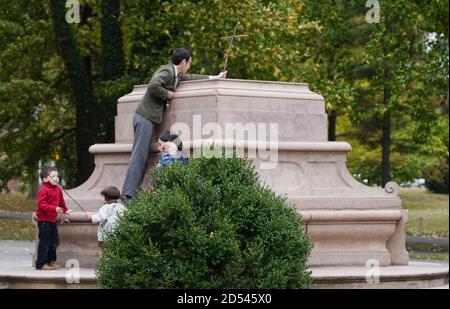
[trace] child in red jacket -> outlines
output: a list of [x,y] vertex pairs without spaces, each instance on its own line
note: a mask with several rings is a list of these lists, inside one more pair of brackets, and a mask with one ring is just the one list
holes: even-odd
[[37,251],[37,259],[35,263],[36,269],[51,270],[60,268],[60,266],[54,263],[56,260],[56,250],[59,244],[59,240],[57,226],[57,216],[65,214],[68,210],[66,206],[61,188],[58,185],[59,181],[58,172],[56,167],[46,166],[41,169],[40,176],[43,182],[37,197],[37,209],[35,213],[38,222],[39,236],[39,242]]

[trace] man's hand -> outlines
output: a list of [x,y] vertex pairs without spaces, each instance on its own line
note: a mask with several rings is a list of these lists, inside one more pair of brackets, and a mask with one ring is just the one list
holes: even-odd
[[167,93],[167,99],[171,100],[172,99],[174,98],[175,93],[169,90]]
[[227,71],[225,71],[220,73],[219,72],[218,77],[220,79],[225,79],[227,74]]
[[56,209],[56,213],[60,215],[63,214],[64,211],[63,210],[61,207],[57,207]]

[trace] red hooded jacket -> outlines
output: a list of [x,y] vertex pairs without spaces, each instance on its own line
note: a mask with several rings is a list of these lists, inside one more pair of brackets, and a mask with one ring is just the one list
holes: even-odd
[[53,185],[49,182],[44,182],[41,187],[38,193],[37,198],[37,205],[36,216],[38,221],[56,222],[57,218],[56,207],[62,207],[65,214],[68,210],[66,206],[61,188],[57,185]]

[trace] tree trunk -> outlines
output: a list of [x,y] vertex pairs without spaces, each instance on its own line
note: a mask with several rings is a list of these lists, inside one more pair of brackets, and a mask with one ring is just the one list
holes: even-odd
[[28,198],[31,199],[36,199],[39,188],[39,168],[37,163],[35,166],[35,168],[29,170],[28,172],[29,174],[34,176],[30,182],[29,185]]
[[[391,133],[391,113],[388,111],[386,111],[383,116],[382,123],[382,138],[381,142],[382,148],[382,152],[381,175],[381,184],[383,188],[387,182],[391,181],[390,158]],[[385,89],[385,103],[387,96],[387,92]]]
[[125,71],[125,60],[123,46],[122,34],[119,21],[120,13],[120,0],[101,0],[101,10],[102,14],[101,25],[102,55],[102,76],[103,80],[112,80],[122,76]]
[[[101,22],[102,58],[102,79],[104,81],[116,79],[124,75],[125,70],[125,60],[122,36],[119,19],[120,15],[120,0],[101,0],[101,11],[102,15]],[[106,96],[101,99],[102,101],[105,138],[104,142],[114,142],[114,118],[116,114],[117,97],[113,96]]]
[[96,121],[92,118],[97,117],[95,101],[92,90],[92,86],[89,77],[91,72],[86,72],[86,65],[80,54],[77,43],[71,29],[71,25],[65,19],[66,10],[64,1],[56,0],[50,0],[50,8],[53,25],[58,47],[66,69],[69,76],[76,112],[76,154],[77,158],[76,169],[76,185],[83,183],[90,175],[94,166],[93,156],[89,154],[88,149],[91,145],[95,143],[95,133]]
[[[384,188],[387,182],[391,181],[390,158],[391,132],[391,113],[389,108],[383,113],[382,122],[382,136],[381,140],[382,150],[381,175],[381,186]],[[383,77],[384,81],[383,90],[383,106],[387,106],[390,98],[390,92],[388,86],[389,81],[390,77],[389,67],[386,58],[387,53],[385,44],[383,44],[382,50],[382,54],[384,59],[383,64]],[[393,25],[388,23],[387,14],[384,17],[384,24],[389,26],[389,31],[394,31]],[[387,28],[385,28],[385,32],[387,35]]]
[[[332,108],[328,113],[328,141],[335,141],[336,139],[336,121],[337,117],[336,106],[332,106]],[[327,76],[329,80],[333,80],[335,75],[335,68],[336,56],[333,50],[328,56],[327,71]],[[336,102],[333,103],[336,104]]]
[[333,110],[328,113],[328,141],[336,141],[336,119],[337,117],[336,112],[337,111]]

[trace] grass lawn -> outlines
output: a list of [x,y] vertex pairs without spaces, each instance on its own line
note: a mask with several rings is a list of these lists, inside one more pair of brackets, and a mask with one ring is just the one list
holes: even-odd
[[448,261],[449,259],[449,253],[447,252],[420,252],[412,251],[408,250],[409,254],[409,258],[412,260],[420,260],[437,261],[435,260],[444,261]]
[[449,195],[429,193],[424,190],[416,189],[404,189],[400,191],[399,196],[402,201],[402,207],[408,210],[409,217],[406,226],[406,231],[408,235],[420,236],[420,222],[419,218],[423,217],[423,236],[430,237],[449,237]]
[[0,211],[7,211],[26,212],[30,212],[35,210],[37,206],[37,203],[35,199],[28,199],[26,195],[21,193],[0,193]]
[[407,250],[409,254],[410,259],[415,260],[444,260],[449,261],[449,253],[447,248],[430,245],[412,244],[407,244]]
[[[22,220],[0,219],[0,239],[5,240],[33,240],[35,237],[35,228],[31,220]],[[0,193],[0,211],[30,212],[36,210],[36,200],[32,199],[28,199],[26,195],[21,193]]]
[[0,239],[5,240],[34,240],[35,236],[35,227],[31,221],[32,220],[20,220],[0,219]]

